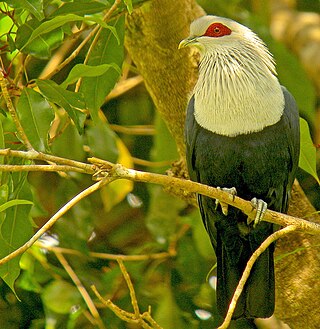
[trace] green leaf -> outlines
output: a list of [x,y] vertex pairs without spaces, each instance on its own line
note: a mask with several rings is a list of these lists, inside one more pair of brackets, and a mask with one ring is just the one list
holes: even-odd
[[[113,24],[116,29],[120,41],[120,45],[110,29],[103,29],[99,37],[96,47],[94,47],[88,62],[89,65],[96,66],[107,64],[112,64],[122,67],[124,56],[124,48],[123,44],[124,36],[124,16],[120,16]],[[104,103],[105,98],[113,88],[120,75],[116,70],[108,70],[107,72],[99,76],[93,77],[84,77],[80,89],[80,90],[85,96],[92,118],[97,123],[99,119],[98,114],[99,107]]]
[[[157,241],[162,244],[168,243],[172,237],[175,233],[177,228],[177,223],[181,210],[184,209],[185,205],[184,201],[174,197],[163,191],[163,187],[154,185],[149,188],[151,198],[147,216],[145,220],[147,227],[151,233],[155,236]],[[166,211],[162,210],[166,209]]]
[[307,121],[301,118],[300,119],[300,141],[301,145],[299,161],[299,167],[304,170],[316,179],[316,180],[320,185],[320,181],[316,170],[316,147],[315,147],[311,138],[309,129]]
[[32,205],[33,203],[33,202],[28,200],[24,200],[14,199],[15,200],[11,200],[5,203],[0,205],[0,212],[2,212],[11,207],[18,205]]
[[27,42],[32,34],[43,24],[36,19],[33,19],[28,21],[24,24],[19,27],[17,31],[17,36],[15,42],[17,48],[24,52],[32,55],[39,58],[45,59],[51,57],[51,51],[59,46],[62,42],[64,38],[64,33],[62,28],[58,28],[47,33],[40,34],[35,36],[32,40],[32,42]]
[[[7,202],[9,195],[9,189],[8,184],[2,184],[0,187],[0,207],[2,207]],[[0,223],[2,223],[4,219],[4,215],[5,215],[1,210],[0,213]]]
[[16,51],[16,46],[14,41],[11,35],[9,34],[7,34],[7,44],[8,42],[10,52],[14,52],[15,49]]
[[[27,178],[27,172],[19,172],[17,173],[12,173],[9,179],[9,186],[13,189],[9,194],[13,200],[19,200],[16,205],[7,207],[5,215],[0,217],[0,258],[3,258],[21,246],[31,237],[33,232],[32,225],[32,220],[30,215],[32,195]],[[20,257],[15,257],[0,267],[0,276],[12,290],[14,293],[14,284],[20,273],[20,268],[19,263]],[[29,200],[31,204],[25,204],[21,203],[21,200]]]
[[87,138],[87,143],[90,149],[90,152],[92,156],[107,160],[112,162],[116,162],[119,154],[118,149],[116,143],[116,136],[114,132],[110,129],[108,125],[101,122],[97,122],[97,124],[90,126],[86,129],[85,134]]
[[162,327],[168,329],[183,328],[185,327],[180,314],[181,312],[177,305],[170,287],[159,287],[158,290],[157,296],[159,296],[159,303],[154,316],[155,321]]
[[11,7],[17,9],[23,9],[28,11],[33,15],[39,20],[40,20],[44,19],[43,6],[43,0],[7,0],[3,1],[5,2]]
[[79,292],[76,287],[65,281],[60,280],[56,280],[47,285],[43,291],[41,297],[43,302],[46,307],[55,312],[59,314],[67,314],[71,312],[72,306],[77,305],[81,302],[81,296]]
[[52,120],[53,122],[54,116],[53,109],[44,97],[40,94],[29,88],[24,88],[21,95],[17,105],[17,110],[20,120],[20,121],[29,140],[32,145],[37,151],[44,152],[49,150],[48,141],[49,131]]
[[213,248],[211,244],[209,236],[202,222],[199,210],[197,209],[190,214],[188,216],[190,220],[192,227],[192,235],[194,243],[194,246],[202,257],[211,262],[214,257],[214,253]]
[[95,77],[100,76],[104,74],[111,68],[115,69],[121,75],[121,71],[119,67],[114,63],[109,63],[111,64],[104,64],[96,66],[87,65],[83,64],[78,64],[73,67],[70,72],[67,78],[60,86],[64,88],[65,88],[70,84],[76,82],[79,78],[84,77]]
[[[43,22],[35,28],[31,29],[29,37],[25,38],[24,40],[20,40],[19,47],[18,47],[21,51],[32,43],[37,39],[43,39],[40,37],[60,28],[66,24],[71,22],[78,21],[83,21],[88,23],[95,22],[108,29],[113,33],[112,26],[110,29],[108,24],[107,24],[97,17],[83,17],[78,15],[72,14],[66,14],[68,15],[59,16],[55,17],[50,20]],[[29,20],[25,25],[30,25]]]
[[[134,186],[133,181],[126,180],[117,180],[103,187],[100,190],[101,199],[103,203],[105,211],[109,212],[114,206],[118,204],[133,190]],[[117,158],[116,162],[121,164],[128,168],[133,168],[134,166],[132,157],[124,143],[119,137],[115,137],[116,145],[118,153],[119,154]]]
[[125,5],[126,3],[127,9],[130,15],[133,11],[133,7],[132,0],[124,0]]
[[90,15],[97,13],[99,13],[108,8],[110,8],[110,4],[105,4],[100,2],[94,1],[93,2],[89,2],[84,4],[80,2],[75,2],[65,3],[62,5],[55,11],[49,16],[51,17],[62,16],[62,15],[73,14],[81,16]]
[[[61,157],[68,158],[80,161],[84,161],[86,154],[83,148],[83,136],[80,136],[75,125],[69,124],[66,129],[64,129],[62,134],[61,134],[56,138],[54,138],[51,147],[53,155],[54,154]],[[65,123],[65,119],[60,117],[60,120],[64,120],[61,122]],[[72,145],[72,148],[66,147],[67,144]]]
[[70,117],[74,122],[80,134],[83,132],[84,123],[86,116],[80,109],[86,109],[86,107],[82,93],[77,93],[66,90],[61,87],[54,82],[50,80],[41,80],[37,79],[36,82],[42,94],[50,101],[57,104],[66,110],[66,111]]
[[[178,156],[176,144],[166,124],[159,113],[157,111],[155,121],[156,134],[154,138],[153,145],[151,153],[152,161],[168,161],[169,164],[179,157]],[[168,165],[163,167],[157,168],[152,168],[152,170],[156,172],[161,173],[168,168]]]

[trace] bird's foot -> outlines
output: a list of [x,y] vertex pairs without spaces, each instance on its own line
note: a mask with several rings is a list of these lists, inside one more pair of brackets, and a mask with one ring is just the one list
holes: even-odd
[[251,202],[253,209],[256,209],[256,212],[254,218],[248,216],[247,222],[248,226],[253,220],[253,227],[260,223],[261,219],[262,220],[267,209],[267,203],[261,199],[253,198],[251,201]]
[[[218,206],[220,203],[222,213],[226,216],[228,215],[228,204],[219,201],[221,200],[217,199],[216,199],[215,203],[216,207],[215,206],[216,210]],[[217,189],[222,191],[227,192],[232,196],[232,200],[234,201],[234,198],[237,194],[236,188],[234,187],[229,188],[225,188],[217,187]]]

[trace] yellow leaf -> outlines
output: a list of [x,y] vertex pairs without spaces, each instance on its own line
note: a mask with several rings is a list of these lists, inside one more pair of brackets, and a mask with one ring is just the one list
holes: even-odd
[[[101,189],[101,197],[106,211],[110,211],[115,205],[119,203],[132,191],[134,183],[129,180],[120,179],[122,180],[117,180],[111,183],[105,187]],[[128,168],[133,168],[133,161],[131,155],[125,145],[120,138],[116,138],[116,142],[119,153],[118,162]]]

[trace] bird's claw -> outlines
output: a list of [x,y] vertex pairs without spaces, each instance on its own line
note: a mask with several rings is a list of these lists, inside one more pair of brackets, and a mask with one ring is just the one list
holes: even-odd
[[262,220],[267,209],[267,203],[261,199],[253,198],[251,201],[251,202],[253,209],[256,209],[256,214],[255,212],[254,220],[252,217],[248,217],[247,224],[249,225],[253,220],[253,224],[254,228],[257,224],[259,224],[261,220]]
[[[216,210],[218,206],[220,203],[222,213],[226,216],[228,215],[228,204],[219,201],[221,200],[217,199],[215,201],[216,208],[215,206]],[[232,196],[232,200],[234,201],[234,199],[237,194],[236,188],[234,187],[229,188],[225,188],[217,187],[217,189],[222,191],[227,192]]]

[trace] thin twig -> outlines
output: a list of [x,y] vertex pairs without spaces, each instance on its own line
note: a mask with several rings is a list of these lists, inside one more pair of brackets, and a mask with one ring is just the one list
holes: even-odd
[[84,163],[77,161],[47,154],[35,151],[36,150],[28,151],[20,151],[8,149],[0,149],[0,156],[9,156],[22,158],[30,160],[40,160],[53,163],[59,163],[59,164],[68,166],[82,169],[82,170],[88,174],[92,174],[96,171],[95,170],[94,166],[91,164]]
[[57,73],[59,72],[67,65],[76,58],[82,49],[87,43],[96,33],[100,27],[101,26],[97,25],[92,30],[83,40],[78,46],[71,54],[68,58],[66,58],[63,62],[58,65],[57,66],[56,68],[46,75],[45,74],[42,78],[43,80],[47,80],[49,79]]
[[[78,55],[82,49],[92,37],[96,35],[100,28],[101,28],[100,25],[96,25],[91,31],[71,54],[71,55],[56,67],[56,68],[46,75],[41,78],[45,80],[49,79],[54,75],[59,72],[67,65],[78,56]],[[114,7],[114,4],[108,11],[106,15],[105,15],[103,19],[105,21],[111,17],[111,15],[115,9],[111,11],[112,10],[110,9]],[[116,0],[117,3],[121,2],[120,0]]]
[[114,98],[118,97],[123,94],[132,89],[138,85],[142,82],[143,82],[143,77],[140,75],[138,75],[121,81],[117,83],[114,89],[106,96],[105,101],[108,101]]
[[162,329],[162,327],[152,318],[151,313],[151,307],[150,305],[148,311],[143,313],[141,316],[141,317],[150,323],[152,328],[155,329]]
[[81,200],[94,192],[98,190],[103,186],[109,183],[115,179],[107,177],[92,185],[81,192],[73,198],[67,203],[54,215],[50,218],[48,222],[39,229],[25,244],[0,260],[0,265],[2,265],[14,258],[20,255],[28,249],[46,232],[68,211],[76,204]]
[[154,126],[148,125],[129,126],[125,126],[113,124],[110,124],[109,127],[116,132],[131,135],[155,135],[156,131]]
[[94,318],[96,323],[100,329],[105,329],[104,325],[97,309],[89,294],[76,274],[65,258],[62,253],[56,251],[55,254],[59,261],[66,271],[76,286],[84,300],[87,305],[90,312]]
[[237,302],[244,288],[244,286],[248,279],[252,268],[257,259],[270,245],[281,237],[287,234],[296,231],[298,226],[290,225],[280,230],[275,232],[262,242],[262,243],[252,255],[249,260],[244,271],[240,280],[233,296],[226,316],[223,323],[217,329],[225,329],[229,327]]
[[[92,36],[90,32],[91,37],[94,36],[94,38],[91,44],[90,45],[85,58],[83,62],[83,64],[87,64],[88,61],[90,56],[93,49],[96,45],[98,41],[103,27],[102,27],[99,25],[97,25],[94,29],[95,32]],[[115,2],[113,4],[104,16],[103,19],[104,22],[107,22],[110,18],[113,13],[118,7],[121,3],[121,0],[115,0]],[[76,84],[75,88],[75,92],[78,92],[78,89],[79,91],[82,80],[80,77]]]
[[103,298],[94,285],[92,285],[91,288],[97,297],[101,302],[104,305],[114,312],[116,316],[123,320],[123,321],[134,324],[139,324],[142,328],[147,329],[162,329],[162,327],[158,325],[151,315],[151,308],[149,305],[148,311],[143,313],[144,314],[139,314],[139,317],[137,318],[135,313],[128,312],[120,308],[111,301],[110,299],[106,300]]
[[25,146],[28,150],[33,150],[33,147],[30,142],[24,131],[19,119],[15,108],[10,97],[10,95],[7,88],[7,82],[2,70],[0,68],[0,84],[2,92],[2,94],[9,112],[11,116],[17,130],[19,136]]
[[[78,39],[84,31],[88,29],[88,26],[84,27],[84,23],[83,22],[79,31],[75,26],[71,29],[73,33],[70,38],[66,40],[65,41],[61,46],[53,55],[48,62],[39,76],[38,79],[49,79],[51,76],[52,72],[56,70],[56,69],[61,63],[65,57],[77,42]],[[74,30],[77,29],[77,31]]]
[[133,255],[113,254],[93,252],[89,252],[89,253],[84,255],[83,253],[77,250],[71,249],[52,246],[47,245],[44,243],[38,241],[36,245],[49,251],[72,255],[81,257],[85,256],[86,257],[91,257],[95,258],[111,260],[134,261],[157,260],[163,260],[171,258],[176,256],[176,250],[173,250],[170,245],[168,252],[162,252],[149,254]]
[[133,314],[124,310],[123,310],[113,303],[110,299],[106,300],[103,298],[94,285],[92,285],[91,288],[101,303],[107,307],[111,310],[121,319],[127,322],[132,322],[136,319],[133,319]]
[[119,265],[121,271],[124,277],[128,287],[130,293],[131,301],[136,319],[139,319],[140,317],[140,312],[138,304],[136,297],[135,291],[130,277],[129,274],[126,269],[122,260],[118,259],[117,261]]
[[148,167],[156,168],[163,167],[167,167],[171,165],[174,161],[173,160],[161,161],[150,161],[142,159],[136,158],[137,157],[132,157],[133,163],[137,165]]
[[56,172],[72,172],[70,171],[82,173],[87,173],[86,171],[81,168],[76,167],[72,166],[60,165],[0,165],[0,171],[3,172],[14,172],[31,171],[35,171]]

